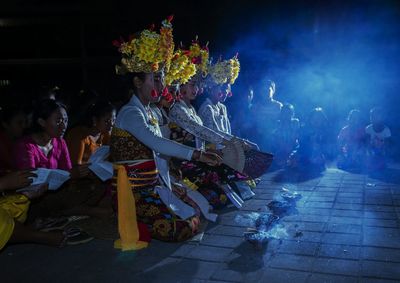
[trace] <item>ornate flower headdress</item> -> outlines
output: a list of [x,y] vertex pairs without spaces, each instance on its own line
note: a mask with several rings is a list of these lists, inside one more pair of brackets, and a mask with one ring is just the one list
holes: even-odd
[[172,22],[173,16],[171,16],[162,22],[162,25],[159,34],[152,29],[154,28],[146,29],[139,33],[138,36],[131,36],[128,41],[120,40],[114,40],[113,45],[117,47],[122,56],[121,63],[122,64],[116,65],[116,74],[125,74],[129,72],[146,72],[144,73],[156,72],[163,68],[167,70],[170,68],[170,64],[173,54],[174,47],[171,20]]
[[225,83],[234,84],[234,83],[237,78],[239,74],[240,68],[240,63],[238,59],[238,55],[237,53],[234,57],[228,60],[220,60],[216,63],[215,64],[211,64],[208,70],[208,77],[211,82],[218,85],[225,84]]
[[209,53],[207,45],[201,48],[196,36],[196,40],[192,41],[192,43],[187,51],[181,47],[180,49],[176,50],[172,58],[171,62],[171,66],[168,72],[166,72],[166,85],[179,84],[184,84],[188,82],[193,76],[198,75],[202,77],[206,77],[209,61]]
[[169,70],[165,73],[165,83],[169,86],[175,84],[184,84],[188,82],[196,73],[196,68],[195,64],[191,62],[190,55],[190,51],[183,50],[178,48],[175,52],[172,58]]
[[209,58],[208,41],[205,46],[201,47],[198,40],[198,39],[197,35],[196,38],[192,43],[189,49],[190,53],[189,54],[190,59],[192,63],[196,64],[196,74],[200,74],[204,77],[207,75],[208,71],[209,62]]

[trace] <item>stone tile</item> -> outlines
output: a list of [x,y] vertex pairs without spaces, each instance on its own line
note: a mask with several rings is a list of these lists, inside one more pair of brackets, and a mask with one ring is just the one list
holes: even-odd
[[393,205],[393,203],[392,199],[388,197],[389,198],[380,198],[366,197],[364,202],[365,204],[378,205]]
[[292,270],[309,271],[311,271],[315,259],[314,257],[295,255],[282,254],[278,254],[270,260],[269,265],[271,267],[276,268],[280,268]]
[[365,283],[397,283],[400,281],[396,280],[384,279],[368,278],[364,277],[360,280],[360,282]]
[[297,238],[297,241],[301,241],[312,242],[319,243],[321,240],[323,234],[319,232],[317,232],[303,231],[303,232],[302,236]]
[[339,209],[354,210],[363,210],[363,204],[346,203],[335,203],[333,208],[335,209]]
[[218,226],[213,229],[209,231],[205,232],[208,234],[220,235],[233,236],[242,237],[245,230],[243,227],[227,226]]
[[364,203],[362,198],[358,198],[342,197],[337,197],[336,200],[337,203],[341,203],[358,204],[362,204]]
[[183,257],[194,259],[216,262],[221,262],[225,259],[231,254],[233,250],[232,249],[216,247],[206,246],[197,246],[194,248],[187,254]]
[[258,266],[254,268],[251,266],[232,266],[228,264],[223,264],[219,269],[215,271],[211,278],[213,280],[218,280],[232,282],[258,282],[262,274],[262,270],[260,270],[261,266]]
[[235,237],[218,235],[208,235],[206,234],[203,238],[200,244],[203,245],[214,246],[219,247],[234,248],[238,246],[242,243],[243,243],[243,238],[239,237]]
[[361,225],[347,224],[342,224],[328,223],[326,230],[326,232],[340,233],[355,234],[360,234],[362,230],[362,226]]
[[[321,208],[302,207],[299,207],[298,210],[300,214],[304,215],[315,215],[322,216],[320,215],[329,216],[331,213],[331,209]],[[308,216],[304,216],[306,217]]]
[[259,282],[263,282],[268,283],[266,282],[275,283],[285,283],[290,282],[303,283],[307,282],[307,279],[310,275],[310,273],[305,272],[279,269],[271,268],[264,268],[263,270],[263,274]]
[[367,246],[383,247],[400,248],[400,230],[398,229],[389,228],[373,227],[364,227],[364,235],[363,244]]
[[353,210],[342,210],[332,209],[332,211],[331,215],[334,216],[354,217],[362,217],[364,213],[363,211]]
[[308,283],[322,283],[320,282],[327,283],[357,283],[358,281],[356,277],[342,276],[333,275],[329,274],[325,274],[313,273],[307,282]]
[[185,256],[192,251],[195,246],[190,244],[185,244],[180,247],[174,252],[169,256],[174,257],[183,257]]
[[364,213],[364,217],[367,218],[387,219],[397,219],[399,218],[396,213],[392,212],[387,212],[369,211],[365,211]]
[[363,194],[361,193],[357,193],[343,192],[339,192],[337,196],[339,198],[357,198],[361,199],[363,198]]
[[316,208],[332,208],[333,206],[333,202],[325,202],[315,201],[317,202],[312,201],[308,201],[305,203],[305,207]]
[[339,190],[339,186],[334,187],[326,186],[317,186],[315,189],[316,192],[337,192]]
[[288,229],[293,229],[293,230],[297,229],[299,231],[305,231],[318,232],[322,232],[325,228],[326,223],[316,222],[304,222],[298,223],[290,222],[286,222],[284,218],[284,221],[283,221],[285,225]]
[[344,275],[357,276],[359,272],[359,262],[354,260],[337,259],[319,258],[315,261],[313,269],[314,272],[325,273]]
[[398,228],[399,226],[399,222],[396,220],[378,219],[370,219],[366,218],[365,220],[364,218],[364,225],[366,226],[383,227]]
[[393,212],[395,211],[395,207],[394,206],[376,205],[372,205],[368,204],[364,206],[364,210],[367,211],[376,211],[389,212]]
[[321,242],[325,243],[334,244],[341,244],[356,245],[360,245],[361,243],[361,236],[358,234],[351,234],[333,233],[325,233],[322,237]]
[[323,215],[292,215],[294,216],[289,216],[285,217],[285,221],[291,221],[302,222],[300,221],[307,222],[326,222],[329,220],[329,216]]
[[400,264],[398,263],[385,262],[375,261],[363,261],[362,264],[362,276],[366,276],[379,278],[386,279],[393,279],[400,280]]
[[364,191],[363,185],[353,185],[349,187],[350,186],[345,186],[341,185],[343,186],[339,189],[339,193],[363,193]]
[[400,249],[379,248],[371,247],[363,247],[362,252],[362,258],[364,259],[380,261],[385,261],[396,262],[400,263]]
[[311,202],[333,202],[335,200],[335,196],[312,196],[308,198],[308,201]]
[[327,191],[329,192],[314,191],[311,196],[312,197],[320,197],[335,198],[337,193],[335,192],[331,192]]
[[[200,279],[210,279],[213,273],[214,274],[221,266],[221,264],[219,263],[201,261],[186,259],[184,259],[180,262],[179,267],[180,272],[184,272],[186,271],[189,277]],[[190,273],[188,272],[187,271],[190,271]]]
[[358,246],[352,246],[344,244],[340,245],[324,244],[322,244],[319,249],[318,256],[323,257],[327,257],[345,259],[351,259],[358,260],[360,256],[360,251],[362,249]]
[[344,217],[332,216],[329,221],[330,223],[343,224],[351,224],[360,225],[362,224],[362,220],[361,218],[349,217]]
[[315,255],[318,247],[318,243],[307,242],[297,241],[283,241],[278,250],[280,254],[281,253],[284,253],[300,255],[307,255],[311,256]]

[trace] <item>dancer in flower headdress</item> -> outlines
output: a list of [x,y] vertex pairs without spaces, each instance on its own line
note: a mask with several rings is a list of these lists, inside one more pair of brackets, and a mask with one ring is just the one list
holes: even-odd
[[150,107],[150,103],[159,101],[161,95],[166,95],[163,73],[164,69],[168,72],[173,54],[173,44],[171,18],[164,21],[160,33],[149,30],[145,30],[127,42],[113,42],[118,46],[122,56],[121,64],[116,67],[117,74],[125,74],[131,81],[134,94],[129,102],[118,113],[115,125],[111,135],[110,154],[115,167],[114,185],[117,192],[118,216],[120,239],[115,243],[116,247],[126,250],[139,249],[147,246],[149,239],[146,231],[154,238],[166,241],[183,241],[191,237],[196,233],[199,223],[199,218],[194,209],[174,195],[171,190],[168,163],[162,156],[170,156],[187,160],[195,160],[213,165],[219,164],[220,158],[215,154],[182,145],[162,137],[156,114]]

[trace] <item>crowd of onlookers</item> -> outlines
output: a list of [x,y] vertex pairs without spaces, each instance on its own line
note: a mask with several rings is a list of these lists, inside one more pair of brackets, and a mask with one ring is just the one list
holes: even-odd
[[[299,169],[321,171],[325,169],[327,161],[336,160],[337,167],[341,169],[362,172],[370,172],[382,170],[386,167],[387,159],[387,148],[390,143],[391,131],[385,123],[385,114],[383,109],[379,107],[373,107],[370,111],[369,116],[370,124],[363,123],[368,113],[363,113],[357,109],[352,109],[348,114],[345,125],[341,125],[341,131],[335,135],[338,140],[332,141],[332,131],[331,124],[324,110],[320,107],[309,108],[308,113],[303,120],[296,119],[294,106],[289,103],[282,103],[274,99],[275,89],[275,83],[271,81],[266,95],[254,103],[254,91],[250,90],[247,97],[246,107],[241,106],[235,113],[231,113],[234,123],[240,130],[240,135],[254,140],[264,151],[271,151],[274,155],[274,168]],[[333,143],[336,149],[332,150]]]

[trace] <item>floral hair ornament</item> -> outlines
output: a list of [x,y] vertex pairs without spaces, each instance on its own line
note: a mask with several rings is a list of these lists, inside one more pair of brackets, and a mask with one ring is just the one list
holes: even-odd
[[207,75],[209,63],[209,56],[208,41],[205,46],[201,47],[199,43],[198,37],[197,35],[194,41],[193,39],[191,46],[190,45],[189,50],[190,52],[189,57],[192,63],[196,64],[196,73],[197,75],[201,74],[203,78]]
[[208,72],[208,83],[207,83],[210,88],[213,84],[220,85],[227,83],[233,85],[238,76],[240,69],[240,63],[238,59],[238,53],[234,57],[228,60],[218,60],[218,62],[210,65]]
[[116,74],[123,75],[130,72],[141,72],[148,73],[160,71],[163,67],[168,70],[174,49],[173,36],[172,31],[173,31],[171,22],[174,16],[171,16],[162,22],[160,33],[155,32],[153,27],[144,30],[137,34],[130,37],[128,41],[124,41],[124,39],[116,40],[113,41],[113,45],[117,47],[122,56],[120,65],[116,65]]
[[170,67],[167,71],[165,75],[165,82],[168,87],[175,84],[186,84],[196,73],[196,68],[195,64],[191,62],[191,60],[189,56],[190,52],[189,50],[177,49],[174,54],[170,63]]

